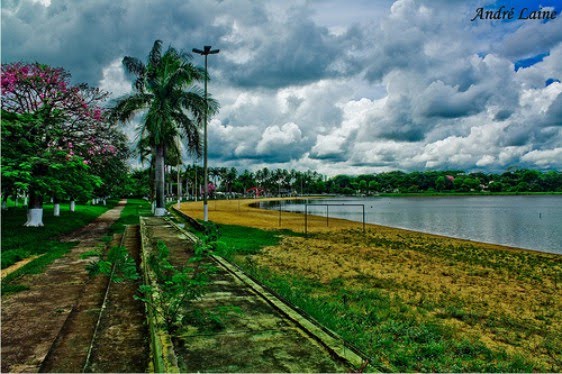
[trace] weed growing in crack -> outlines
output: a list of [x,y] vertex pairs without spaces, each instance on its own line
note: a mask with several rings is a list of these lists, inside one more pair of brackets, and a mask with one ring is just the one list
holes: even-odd
[[101,258],[95,261],[90,262],[86,267],[89,275],[93,276],[101,274],[111,277],[111,280],[116,283],[120,283],[128,280],[133,281],[139,279],[140,277],[137,271],[135,260],[130,255],[125,247],[121,246],[115,246],[110,249],[105,259]]
[[[157,241],[157,251],[149,257],[148,264],[154,273],[157,281],[157,286],[143,285],[139,287],[140,295],[135,296],[135,299],[144,301],[156,313],[161,313],[166,329],[171,332],[177,330],[189,316],[185,309],[186,304],[201,297],[205,292],[210,282],[210,276],[215,273],[216,269],[211,263],[204,261],[213,247],[211,242],[202,241],[194,247],[194,254],[190,259],[187,264],[179,269],[169,262],[169,249],[163,241]],[[154,299],[158,299],[160,308],[155,308]]]

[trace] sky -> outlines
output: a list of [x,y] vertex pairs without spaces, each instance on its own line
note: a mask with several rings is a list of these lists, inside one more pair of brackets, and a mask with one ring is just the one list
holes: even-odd
[[[497,1],[493,0],[263,0],[3,0],[1,6],[1,63],[18,61],[39,62],[67,69],[75,83],[84,82],[111,92],[112,99],[132,92],[131,79],[120,64],[124,56],[135,56],[144,61],[156,39],[186,52],[209,44],[221,52],[209,57],[209,93],[220,102],[221,111],[209,121],[209,165],[254,170],[265,167],[317,171],[325,175],[377,173],[394,170],[412,171],[458,169],[469,171],[501,172],[511,168],[562,169],[562,0]],[[480,7],[486,11],[513,10],[513,19],[474,19]],[[554,19],[528,19],[532,11],[556,12]],[[203,65],[203,57],[194,54],[193,63]],[[132,135],[134,123],[125,128]]]

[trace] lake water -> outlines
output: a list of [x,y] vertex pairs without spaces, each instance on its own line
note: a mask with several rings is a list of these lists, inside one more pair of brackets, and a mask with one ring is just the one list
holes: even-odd
[[[347,219],[362,222],[362,207],[344,205],[357,204],[365,204],[365,222],[388,226],[402,228],[453,237],[562,254],[562,196],[459,196],[455,197],[415,197],[393,198],[339,199],[309,199],[309,204],[343,204],[343,206],[329,206],[329,217]],[[304,212],[304,204],[300,202],[283,202],[282,210]],[[326,216],[326,206],[308,206],[309,213],[322,216]],[[262,204],[264,208],[278,209],[278,204]]]

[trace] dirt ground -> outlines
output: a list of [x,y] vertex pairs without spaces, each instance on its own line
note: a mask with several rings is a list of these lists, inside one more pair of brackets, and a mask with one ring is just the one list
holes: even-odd
[[[326,227],[326,219],[321,217],[309,218],[309,237],[284,237],[280,245],[266,248],[253,259],[257,263],[281,274],[298,274],[325,284],[337,280],[345,287],[356,289],[376,287],[401,298],[413,307],[427,310],[430,316],[440,315],[444,323],[454,328],[458,335],[478,338],[491,348],[503,348],[507,352],[538,360],[548,367],[562,368],[562,358],[558,355],[562,348],[562,256],[469,241],[367,224],[367,234],[363,234],[360,223],[330,218],[330,227]],[[304,219],[302,214],[283,212],[279,223],[279,212],[262,210],[249,206],[257,200],[209,201],[209,219],[219,224],[232,224],[267,229],[290,229],[297,232],[304,232]],[[202,218],[202,203],[182,203],[182,211],[195,218]],[[448,314],[453,305],[477,317],[468,321]]]
[[[110,284],[104,312],[101,319],[93,346],[89,364],[84,372],[92,372],[119,373],[130,372],[134,373],[145,372],[148,366],[149,350],[149,334],[146,324],[145,307],[143,301],[133,299],[142,280],[139,279],[135,281],[131,280]],[[140,272],[140,232],[138,226],[128,226],[124,234],[125,238],[123,244],[134,259]]]
[[84,253],[98,248],[102,244],[101,239],[113,222],[118,219],[125,203],[119,205],[103,214],[90,224],[64,238],[65,241],[76,241],[77,244],[70,253],[58,259],[48,266],[44,273],[26,276],[19,282],[27,286],[29,290],[6,296],[2,298],[2,329],[1,333],[2,355],[1,372],[37,372],[51,349],[66,321],[74,315],[72,311],[80,304],[85,288],[93,281],[87,276],[86,267],[91,259],[81,259],[80,255]]
[[30,257],[20,261],[6,268],[1,270],[0,277],[3,278],[17,270],[41,256],[32,256]]

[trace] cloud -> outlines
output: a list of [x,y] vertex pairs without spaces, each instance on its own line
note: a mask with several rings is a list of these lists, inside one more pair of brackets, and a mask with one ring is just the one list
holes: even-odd
[[[546,119],[545,124],[552,126],[562,126],[562,92],[557,95],[557,97],[552,102],[548,108],[545,114]],[[559,85],[561,83],[556,83]]]
[[120,58],[112,62],[106,67],[102,71],[102,78],[99,82],[99,88],[110,93],[112,97],[116,98],[128,94],[132,92],[132,85],[130,80],[126,77],[124,69]]
[[558,169],[562,168],[562,146],[557,148],[544,150],[534,150],[526,154],[522,157],[522,161],[528,162],[531,165],[537,165],[544,168],[551,168]]
[[[290,123],[286,123],[281,126],[274,125],[266,128],[257,144],[256,149],[257,154],[270,158],[274,157],[276,161],[286,161],[291,159],[294,151],[298,149],[299,144],[302,139],[302,134],[298,125],[291,122]],[[300,151],[298,155],[299,157],[301,152]]]
[[[562,121],[562,16],[548,22],[521,21],[511,22],[469,21],[477,7],[490,5],[483,1],[389,0],[256,2],[249,0],[218,1],[210,0],[178,0],[139,2],[134,0],[71,1],[7,0],[2,2],[2,62],[36,61],[66,68],[77,82],[86,82],[112,92],[114,97],[130,92],[131,78],[124,73],[120,61],[127,55],[145,59],[155,39],[185,51],[211,44],[222,52],[209,58],[210,92],[221,104],[221,110],[209,123],[210,163],[253,169],[263,167],[311,168],[330,174],[442,168],[493,170],[511,167],[559,168]],[[516,70],[516,62],[544,53],[542,62],[538,58]],[[201,56],[193,56],[197,66],[203,63]]]
[[558,45],[562,40],[562,17],[558,16],[556,19],[548,22],[519,22],[520,26],[515,32],[507,34],[498,46],[498,51],[507,57],[517,60],[531,57],[545,52]]

